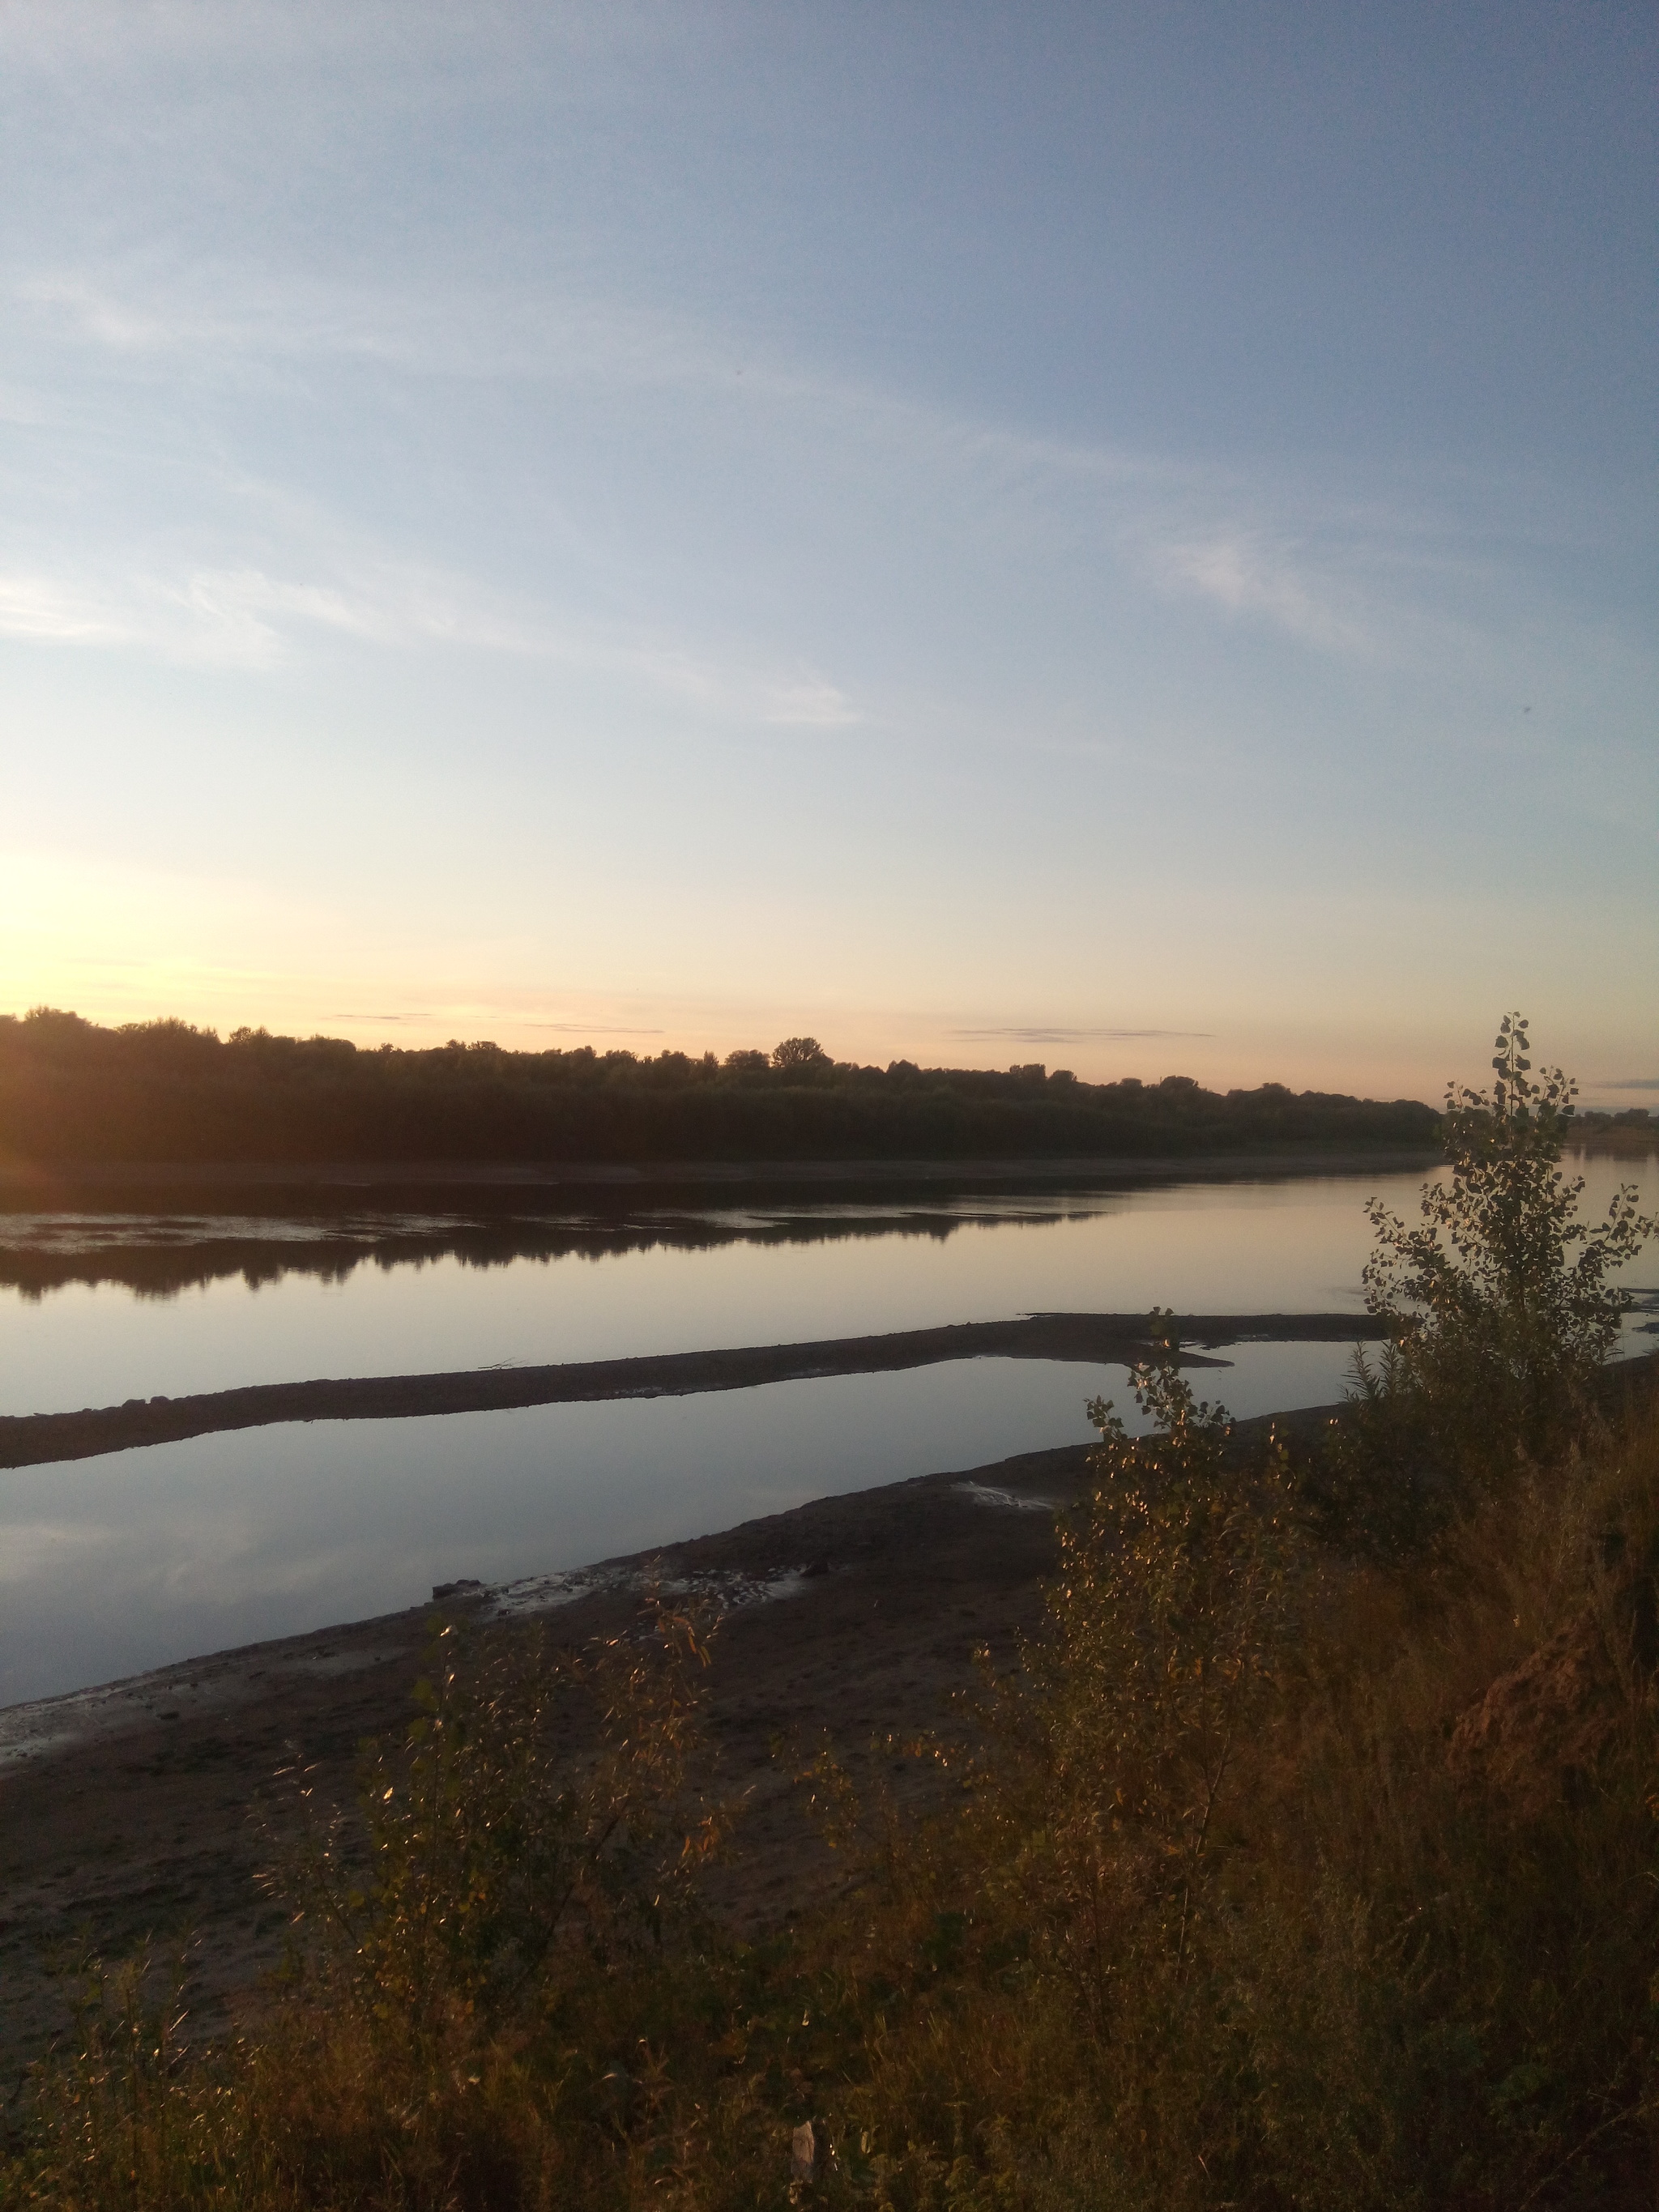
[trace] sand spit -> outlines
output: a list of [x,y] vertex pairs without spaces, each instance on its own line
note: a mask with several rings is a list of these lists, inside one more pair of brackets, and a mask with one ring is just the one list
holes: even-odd
[[[555,1364],[263,1385],[81,1411],[0,1418],[0,1468],[93,1457],[137,1447],[264,1425],[317,1420],[413,1418],[621,1398],[689,1395],[809,1378],[899,1370],[960,1359],[994,1356],[1106,1363],[1136,1359],[1147,1346],[1146,1315],[1054,1313],[838,1340]],[[1183,1345],[1213,1349],[1246,1341],[1372,1341],[1382,1333],[1369,1316],[1346,1313],[1177,1316]],[[1194,1368],[1222,1364],[1189,1348],[1182,1364]]]

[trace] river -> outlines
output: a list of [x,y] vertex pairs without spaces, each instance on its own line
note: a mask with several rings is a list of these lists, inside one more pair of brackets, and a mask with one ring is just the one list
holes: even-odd
[[[579,1210],[514,1222],[364,1212],[312,1217],[14,1215],[0,1219],[0,1413],[52,1412],[264,1382],[600,1358],[860,1334],[1044,1311],[1361,1312],[1368,1195],[1412,1212],[1423,1178],[1410,1173],[806,1200]],[[985,1358],[895,1373],[805,1380],[702,1395],[385,1421],[324,1421],[195,1438],[88,1461],[0,1472],[0,1704],[46,1695],[217,1649],[405,1607],[461,1575],[497,1583],[671,1541],[821,1495],[1087,1438],[1086,1401],[1102,1391],[1129,1411],[1121,1368]],[[1195,1383],[1241,1415],[1337,1398],[1352,1353],[1340,1344],[1238,1345]],[[1632,1179],[1659,1206],[1655,1162],[1589,1160],[1589,1203]],[[1646,1348],[1659,1295],[1659,1257],[1650,1248],[1629,1278],[1640,1299],[1627,1348]]]

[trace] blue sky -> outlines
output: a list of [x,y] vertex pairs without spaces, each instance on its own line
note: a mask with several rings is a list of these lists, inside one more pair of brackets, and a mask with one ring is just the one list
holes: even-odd
[[1418,1092],[1481,1072],[1497,1014],[1516,1004],[1595,1097],[1634,1103],[1659,1081],[1656,692],[1659,15],[1644,6],[751,6],[0,5],[0,1001],[383,1038],[728,1048],[810,1029],[837,1054]]

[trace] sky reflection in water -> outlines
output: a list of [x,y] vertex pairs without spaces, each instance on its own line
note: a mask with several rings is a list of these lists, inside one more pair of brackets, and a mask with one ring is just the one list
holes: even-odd
[[[269,1382],[607,1358],[874,1333],[1045,1310],[1142,1311],[1158,1303],[1185,1311],[1359,1310],[1359,1273],[1370,1245],[1362,1201],[1376,1190],[1402,1212],[1413,1209],[1422,1178],[1407,1175],[1164,1187],[998,1201],[962,1200],[954,1214],[935,1200],[896,1218],[891,1204],[856,1215],[843,1206],[743,1214],[728,1211],[561,1232],[564,1256],[508,1258],[501,1233],[457,1224],[395,1243],[331,1240],[331,1275],[304,1271],[317,1255],[317,1224],[234,1224],[194,1250],[204,1270],[248,1252],[248,1231],[264,1229],[258,1267],[295,1268],[252,1290],[238,1272],[162,1297],[137,1295],[117,1283],[70,1283],[33,1300],[0,1290],[5,1351],[0,1361],[0,1413],[48,1411]],[[43,1225],[0,1222],[0,1265],[15,1273]],[[1652,1163],[1595,1163],[1595,1196],[1638,1171],[1657,1203]],[[456,1254],[400,1261],[385,1255],[458,1239],[489,1266]],[[158,1224],[173,1279],[194,1263],[173,1228]],[[550,1237],[546,1224],[522,1232],[532,1248]],[[635,1249],[605,1250],[625,1234],[642,1240]],[[725,1237],[702,1246],[650,1238]],[[133,1268],[131,1248],[105,1261]]]
[[[76,1463],[0,1474],[0,1704],[40,1696],[190,1656],[404,1607],[425,1600],[434,1583],[465,1575],[507,1581],[717,1529],[806,1499],[1092,1437],[1083,1408],[1097,1391],[1133,1413],[1122,1368],[986,1358],[885,1375],[823,1378],[693,1397],[553,1407],[410,1420],[315,1423],[210,1437]],[[1346,1354],[1340,1346],[1241,1346],[1237,1367],[1195,1376],[1199,1391],[1248,1411],[1336,1395]]]

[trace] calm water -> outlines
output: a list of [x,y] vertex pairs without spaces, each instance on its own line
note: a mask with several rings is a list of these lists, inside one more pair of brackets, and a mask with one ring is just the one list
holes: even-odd
[[[1370,1244],[1361,1203],[1373,1190],[1410,1212],[1420,1176],[1181,1187],[895,1209],[792,1208],[562,1226],[555,1243],[512,1258],[495,1231],[458,1252],[452,1224],[424,1224],[426,1258],[389,1256],[411,1245],[411,1224],[362,1221],[317,1253],[314,1224],[123,1224],[118,1239],[89,1220],[9,1223],[12,1246],[144,1278],[143,1293],[115,1279],[0,1296],[0,1411],[45,1410],[262,1381],[612,1356],[848,1334],[1048,1310],[1360,1310],[1358,1273]],[[1088,1437],[1083,1405],[1096,1391],[1126,1397],[1121,1370],[998,1359],[705,1395],[382,1423],[322,1423],[205,1438],[64,1466],[0,1473],[0,1704],[53,1692],[216,1649],[402,1607],[462,1574],[501,1582],[673,1540],[822,1495]],[[1341,1346],[1239,1346],[1196,1385],[1243,1414],[1337,1397],[1348,1356]],[[207,1279],[161,1297],[133,1250],[169,1253]],[[1650,1163],[1591,1164],[1596,1190],[1640,1176],[1650,1207],[1659,1198]],[[243,1252],[252,1228],[264,1240],[258,1289],[212,1259]],[[1659,1291],[1659,1255],[1649,1252],[1631,1281]]]
[[[164,1296],[113,1279],[67,1283],[36,1297],[0,1289],[0,1413],[46,1411],[271,1381],[592,1358],[857,1334],[1046,1310],[1359,1310],[1359,1273],[1370,1244],[1361,1203],[1374,1188],[1400,1208],[1414,1203],[1419,1176],[1204,1185],[957,1203],[907,1211],[803,1206],[564,1224],[557,1257],[514,1251],[513,1232],[479,1233],[458,1252],[429,1224],[424,1240],[369,1217],[318,1245],[315,1224],[125,1223],[115,1243],[107,1225],[87,1218],[0,1221],[0,1260],[55,1250],[65,1263],[154,1279],[226,1269]],[[263,1282],[252,1288],[234,1260],[255,1235]]]

